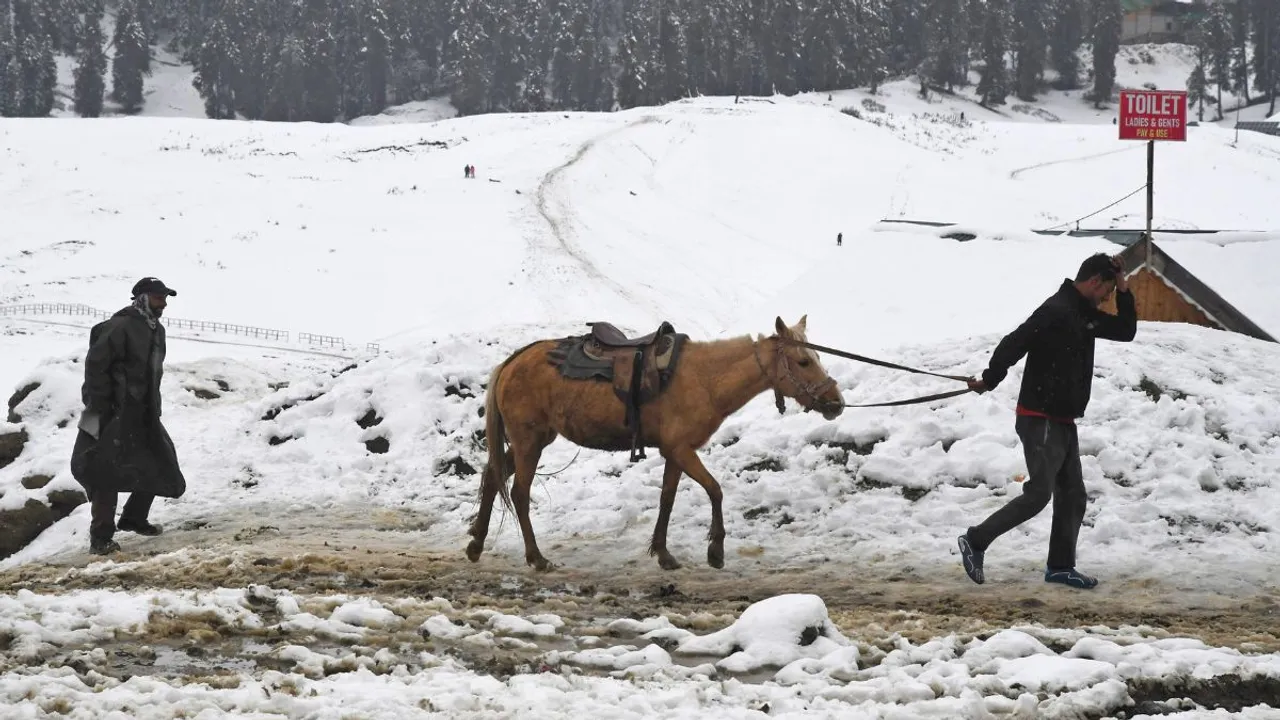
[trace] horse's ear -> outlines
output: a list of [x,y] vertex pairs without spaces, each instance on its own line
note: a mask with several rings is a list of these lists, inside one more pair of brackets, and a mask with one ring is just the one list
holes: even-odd
[[807,331],[807,315],[805,313],[799,321],[796,326],[801,332]]
[[780,316],[777,316],[775,323],[775,330],[778,337],[787,337],[789,333],[786,325]]

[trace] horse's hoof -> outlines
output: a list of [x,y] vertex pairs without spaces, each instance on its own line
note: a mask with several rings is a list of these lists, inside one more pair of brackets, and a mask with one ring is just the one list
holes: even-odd
[[478,561],[483,551],[483,543],[473,540],[468,546],[466,550],[466,556],[473,563]]
[[538,558],[528,561],[528,564],[532,566],[537,572],[549,572],[557,568],[554,564],[542,557],[538,557]]
[[659,558],[659,564],[662,569],[667,570],[674,570],[679,569],[682,567],[681,563],[668,553],[663,553]]
[[724,567],[724,556],[723,549],[719,548],[708,548],[708,563],[712,568],[720,569]]

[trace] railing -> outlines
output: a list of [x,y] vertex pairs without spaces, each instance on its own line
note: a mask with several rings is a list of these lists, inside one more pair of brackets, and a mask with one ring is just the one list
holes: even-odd
[[306,332],[300,332],[297,334],[298,342],[321,347],[327,347],[346,348],[347,345],[344,339],[340,337],[315,334]]
[[164,322],[168,327],[202,330],[279,341],[288,342],[290,334],[288,331],[219,322],[173,318],[166,318]]
[[[290,343],[290,331],[221,322],[178,318],[165,318],[164,323],[169,327],[220,333]],[[112,314],[83,304],[73,303],[30,303],[16,305],[0,306],[0,316],[53,315],[88,316],[101,319],[109,318]],[[304,332],[297,332],[297,342],[315,347],[347,349],[354,347],[341,337]],[[373,355],[381,352],[379,343],[366,343],[365,350]]]
[[46,314],[73,315],[86,315],[103,318],[108,317],[112,314],[81,304],[49,303],[35,303],[7,306],[0,306],[0,315],[23,315]]

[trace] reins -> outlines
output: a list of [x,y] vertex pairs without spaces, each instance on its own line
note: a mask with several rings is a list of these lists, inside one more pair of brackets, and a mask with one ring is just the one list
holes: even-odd
[[[962,382],[967,384],[971,378],[963,376],[936,373],[876,359],[804,341],[780,338],[784,343],[798,346],[864,363],[916,374],[922,374]],[[844,407],[864,408],[869,407],[889,407],[919,404],[955,397],[973,392],[969,387],[962,389],[890,402],[855,404],[844,403]]]

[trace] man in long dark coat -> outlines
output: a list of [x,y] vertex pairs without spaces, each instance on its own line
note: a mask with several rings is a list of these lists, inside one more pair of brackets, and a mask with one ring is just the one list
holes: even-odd
[[[72,474],[84,488],[91,502],[90,551],[101,556],[121,549],[113,539],[116,530],[154,536],[162,531],[146,519],[155,496],[178,498],[187,488],[172,441],[161,422],[160,385],[166,351],[165,329],[158,321],[167,305],[167,298],[178,294],[156,278],[146,277],[132,287],[133,303],[91,329],[82,394],[84,406],[71,462]],[[119,492],[130,493],[117,525],[115,515]]]

